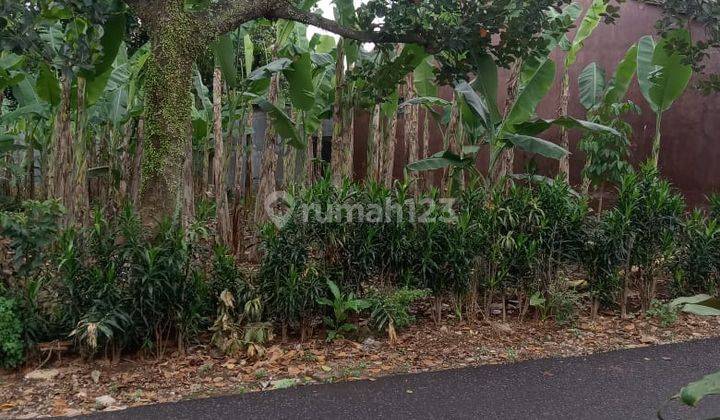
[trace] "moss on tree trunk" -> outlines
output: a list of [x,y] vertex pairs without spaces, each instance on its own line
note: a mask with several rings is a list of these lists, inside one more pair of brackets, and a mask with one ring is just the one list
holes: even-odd
[[198,37],[194,22],[183,10],[183,1],[173,0],[164,3],[164,10],[158,12],[152,16],[148,25],[152,48],[152,55],[148,63],[145,86],[146,102],[144,155],[142,169],[141,209],[145,219],[172,215],[179,209],[185,223],[193,217],[193,184],[186,185],[190,174],[184,173],[191,167],[192,157],[190,144],[192,133],[191,115],[192,97],[190,93],[192,66],[203,41]]

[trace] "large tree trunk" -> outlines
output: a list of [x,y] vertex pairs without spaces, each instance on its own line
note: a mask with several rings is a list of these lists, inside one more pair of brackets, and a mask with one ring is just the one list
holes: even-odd
[[214,191],[216,204],[217,234],[217,243],[230,247],[231,241],[231,231],[229,209],[226,184],[226,171],[223,134],[222,127],[222,74],[220,68],[215,68],[213,82],[213,120],[215,147],[213,169],[214,167]]
[[146,100],[144,159],[141,204],[143,219],[154,223],[158,218],[174,214],[175,210],[180,210],[183,222],[186,226],[194,215],[194,204],[192,180],[191,107],[191,73],[194,57],[206,46],[192,18],[183,11],[183,0],[168,0],[148,16],[141,16],[147,22],[152,48],[152,55],[148,62],[145,86]]

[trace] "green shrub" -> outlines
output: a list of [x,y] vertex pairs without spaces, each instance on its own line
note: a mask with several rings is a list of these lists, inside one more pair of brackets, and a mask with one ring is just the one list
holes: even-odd
[[21,277],[30,277],[43,263],[47,262],[47,250],[56,240],[60,227],[59,223],[64,210],[57,200],[50,200],[46,201],[25,201],[20,212],[0,212],[0,236],[9,239],[10,243],[15,274]]
[[709,205],[709,214],[711,218],[716,220],[720,219],[720,194],[713,194],[708,197]]
[[720,279],[720,225],[717,219],[708,219],[701,211],[696,211],[685,219],[678,242],[679,244],[675,263],[673,269],[673,277],[670,289],[673,297],[690,296],[700,294],[708,294],[713,295],[717,293]]
[[182,229],[168,221],[161,222],[154,234],[148,237],[141,235],[138,217],[130,210],[126,209],[121,216],[112,222],[107,221],[99,211],[95,213],[92,227],[80,231],[68,230],[61,237],[58,275],[60,284],[60,300],[63,324],[86,353],[92,354],[103,349],[111,349],[116,355],[123,348],[145,348],[163,351],[160,345],[169,339],[176,339],[181,345],[200,331],[214,307],[210,300],[207,283],[193,263],[193,245]]
[[[207,282],[209,295],[211,299],[216,301],[224,291],[229,291],[237,303],[240,308],[249,300],[253,298],[255,293],[245,273],[239,268],[235,259],[228,249],[222,246],[216,246],[214,250],[212,271]],[[213,305],[213,309],[217,309],[216,305]]]
[[[624,291],[635,285],[639,289],[643,311],[647,310],[655,297],[658,279],[670,268],[670,261],[675,249],[685,205],[682,196],[675,192],[668,182],[660,179],[658,171],[654,166],[647,164],[642,167],[639,172],[628,175],[624,177],[619,190],[617,206],[610,213],[610,217],[624,230],[623,247],[627,264],[624,268]],[[626,306],[626,294],[624,294],[621,304],[624,314]]]
[[0,367],[7,369],[15,368],[22,364],[25,360],[22,323],[14,300],[0,296]]
[[370,322],[375,330],[381,332],[386,332],[393,342],[396,338],[396,332],[405,328],[412,324],[416,320],[409,312],[411,305],[416,301],[429,295],[428,291],[403,288],[387,293],[375,293],[370,295],[368,299],[370,303],[371,311]]
[[324,317],[324,322],[327,328],[327,341],[331,341],[344,338],[345,334],[351,333],[357,330],[357,326],[349,322],[349,318],[352,313],[359,313],[369,307],[370,303],[366,300],[356,298],[352,292],[346,294],[340,291],[339,287],[333,282],[328,280],[328,287],[331,299],[322,296],[318,300],[319,304],[332,310],[332,315]]
[[657,300],[653,300],[649,309],[647,310],[646,314],[651,317],[656,319],[660,322],[663,327],[668,327],[673,325],[677,322],[678,318],[679,308],[669,304],[663,303]]
[[579,262],[587,277],[588,289],[593,301],[592,306],[592,316],[596,317],[601,305],[607,306],[617,302],[619,293],[622,287],[622,281],[620,277],[620,270],[625,261],[624,255],[625,235],[624,223],[617,217],[619,213],[610,213],[603,216],[591,216],[586,219],[582,230],[583,234],[583,247],[580,257]]

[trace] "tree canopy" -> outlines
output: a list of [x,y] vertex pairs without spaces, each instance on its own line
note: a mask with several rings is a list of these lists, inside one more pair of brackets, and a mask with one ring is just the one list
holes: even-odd
[[[674,42],[669,46],[685,55],[688,64],[692,64],[696,71],[703,73],[706,69],[707,61],[711,56],[712,52],[720,50],[720,3],[715,0],[665,0],[655,2],[663,9],[664,17],[658,23],[658,28],[663,35],[670,33],[673,29],[686,28],[691,22],[700,25],[705,31],[704,39],[694,42]],[[707,93],[720,91],[720,73],[709,74],[700,84],[703,90]]]

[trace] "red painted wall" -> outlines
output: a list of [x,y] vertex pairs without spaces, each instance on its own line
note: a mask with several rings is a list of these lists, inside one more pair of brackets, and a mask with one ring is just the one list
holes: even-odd
[[[663,117],[662,141],[660,163],[662,174],[684,193],[689,203],[696,204],[704,202],[704,196],[712,192],[720,192],[720,125],[720,94],[705,96],[692,88],[683,95]],[[580,118],[585,118],[585,111],[579,102],[577,78],[586,65],[594,61],[603,67],[609,78],[629,47],[644,35],[655,34],[654,26],[661,14],[657,7],[636,1],[628,1],[622,5],[620,20],[614,25],[601,25],[586,43],[570,73],[571,81],[570,115]],[[633,163],[638,164],[646,160],[650,152],[655,129],[655,117],[643,97],[635,79],[628,98],[642,108],[642,115],[626,117],[634,128],[631,150]],[[365,174],[365,167],[368,118],[364,115],[358,115],[355,128],[355,174],[361,179]],[[544,118],[555,117],[558,104],[563,57],[560,51],[552,55],[557,65],[556,83],[551,92],[539,106],[538,115]],[[580,183],[580,172],[584,164],[584,155],[576,148],[580,135],[574,132],[571,137],[571,181],[575,184]],[[398,137],[395,176],[399,177],[406,162],[406,154],[402,136],[403,128],[402,117],[398,127]],[[557,172],[557,162],[539,157],[533,157],[541,174],[552,176]],[[431,126],[431,154],[442,149],[442,141],[439,131]],[[516,160],[515,172],[522,172],[531,158],[520,153]],[[708,71],[720,71],[720,57],[713,56]],[[549,131],[542,136],[549,140],[558,140],[557,132]],[[480,156],[478,164],[481,168],[487,167],[487,156]],[[450,88],[443,88],[442,96],[449,99],[452,94]],[[505,92],[501,87],[499,105],[504,104]],[[503,71],[500,87],[505,86],[506,75]],[[586,8],[591,0],[579,0]],[[702,36],[702,31],[697,31],[696,37]]]

